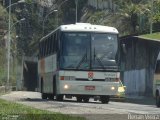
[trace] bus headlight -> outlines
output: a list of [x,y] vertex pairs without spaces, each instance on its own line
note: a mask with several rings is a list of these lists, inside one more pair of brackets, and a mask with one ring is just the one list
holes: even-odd
[[64,89],[68,89],[69,87],[66,83],[64,86]]
[[118,87],[118,92],[125,92],[125,91],[124,87]]
[[114,88],[112,85],[111,90],[115,90],[115,86]]

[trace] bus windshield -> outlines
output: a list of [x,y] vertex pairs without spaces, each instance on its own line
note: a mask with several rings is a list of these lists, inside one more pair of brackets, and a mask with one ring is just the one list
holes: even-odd
[[[62,45],[61,60],[60,64],[61,68],[65,68],[72,69],[77,67],[81,67],[83,69],[89,69],[89,59],[87,59],[87,55],[89,55],[90,41],[90,34],[86,33],[63,33],[62,38]],[[80,61],[85,62],[83,65],[84,66],[79,66]],[[84,61],[81,60],[85,59],[84,60]]]
[[105,69],[110,69],[117,68],[116,61],[116,55],[118,47],[117,35],[113,34],[99,33],[94,33],[96,34],[92,34],[91,38],[92,44],[91,43],[92,49],[92,68],[94,69],[98,69],[99,67],[99,69],[103,67]]
[[61,45],[60,64],[60,68],[65,69],[81,69],[85,70],[94,69],[113,69],[118,68],[116,64],[116,55],[118,47],[117,35],[116,34],[104,33],[97,33],[83,32],[85,33],[77,32],[65,32],[62,34],[61,41]]

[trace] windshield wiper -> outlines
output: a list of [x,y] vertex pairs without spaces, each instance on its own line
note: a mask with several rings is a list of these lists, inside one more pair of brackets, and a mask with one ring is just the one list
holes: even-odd
[[86,48],[86,53],[85,53],[80,61],[76,67],[77,70],[80,66],[81,66],[85,59],[87,59],[87,50]]
[[101,65],[104,70],[105,70],[105,68],[100,58],[98,58],[95,51],[95,46],[94,49],[94,62],[96,57],[96,59],[100,65]]

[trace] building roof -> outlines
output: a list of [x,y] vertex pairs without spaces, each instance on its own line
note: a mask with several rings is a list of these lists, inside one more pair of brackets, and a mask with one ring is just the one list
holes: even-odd
[[160,42],[160,32],[155,32],[157,33],[147,34],[146,34],[138,36],[136,37],[147,40]]
[[155,39],[146,37],[140,36],[135,36],[135,37],[145,40],[153,41],[160,42],[160,39]]

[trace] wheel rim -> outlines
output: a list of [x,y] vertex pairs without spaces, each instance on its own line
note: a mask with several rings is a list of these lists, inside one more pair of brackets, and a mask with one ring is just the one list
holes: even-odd
[[77,97],[77,102],[82,102],[82,98],[81,97]]

